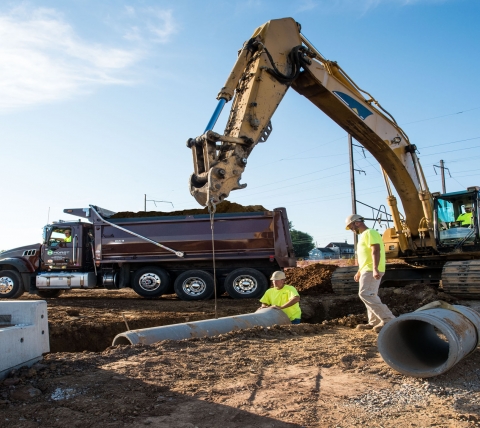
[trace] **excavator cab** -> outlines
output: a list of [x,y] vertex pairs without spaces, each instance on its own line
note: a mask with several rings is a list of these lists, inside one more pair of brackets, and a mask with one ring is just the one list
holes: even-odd
[[480,247],[479,226],[479,187],[473,187],[464,191],[441,194],[433,194],[434,200],[434,221],[435,237],[438,249],[449,252],[455,250],[460,250],[471,251],[476,250]]

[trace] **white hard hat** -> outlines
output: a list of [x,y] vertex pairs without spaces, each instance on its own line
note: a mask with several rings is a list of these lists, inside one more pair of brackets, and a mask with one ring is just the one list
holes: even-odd
[[272,275],[270,279],[273,280],[279,280],[286,279],[286,276],[284,272],[282,271],[275,271]]
[[360,215],[356,214],[352,214],[348,216],[345,221],[346,226],[346,230],[349,230],[349,227],[352,222],[359,221],[364,221],[364,218]]

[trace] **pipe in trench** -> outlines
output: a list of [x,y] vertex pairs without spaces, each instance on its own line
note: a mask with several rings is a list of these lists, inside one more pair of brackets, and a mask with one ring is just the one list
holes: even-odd
[[268,327],[276,324],[283,325],[291,324],[287,315],[281,310],[270,308],[258,309],[255,313],[192,322],[163,326],[128,331],[118,334],[114,339],[112,345],[119,345],[152,344],[156,342],[169,339],[172,340],[179,340],[196,337],[208,337],[226,333],[236,330],[250,328],[257,326]]
[[381,331],[378,337],[378,349],[384,361],[392,368],[405,375],[424,378],[443,374],[476,349],[480,339],[480,314],[470,308],[458,305],[453,305],[440,301],[435,301],[414,312],[402,315],[386,324]]

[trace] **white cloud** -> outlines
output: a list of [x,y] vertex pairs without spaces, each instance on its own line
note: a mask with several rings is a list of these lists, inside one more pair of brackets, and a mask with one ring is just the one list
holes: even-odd
[[135,14],[135,9],[131,6],[125,6],[125,10],[128,15],[134,16]]
[[176,33],[176,26],[173,20],[172,13],[170,10],[165,11],[156,9],[148,9],[148,13],[151,15],[151,20],[148,25],[149,31],[153,34],[155,41],[162,43],[167,42],[172,34]]
[[131,25],[125,32],[124,37],[127,40],[143,41],[157,43],[165,43],[169,42],[172,36],[178,32],[177,24],[173,17],[173,12],[170,10],[165,10],[153,7],[145,8],[134,8],[130,6],[125,8],[125,14],[129,20],[135,20],[135,25]]
[[19,108],[68,98],[76,94],[92,90],[95,85],[124,84],[128,82],[121,76],[121,72],[136,63],[142,57],[136,49],[129,50],[111,47],[82,40],[58,12],[52,9],[40,8],[32,10],[24,6],[0,15],[0,113]]

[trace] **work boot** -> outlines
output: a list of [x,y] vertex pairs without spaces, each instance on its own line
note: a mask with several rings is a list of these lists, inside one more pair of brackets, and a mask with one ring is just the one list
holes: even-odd
[[373,327],[373,331],[376,333],[379,333],[385,325],[393,319],[396,319],[394,318],[390,319],[387,319],[378,324]]
[[369,330],[374,328],[375,327],[371,324],[358,324],[356,327],[357,330]]

